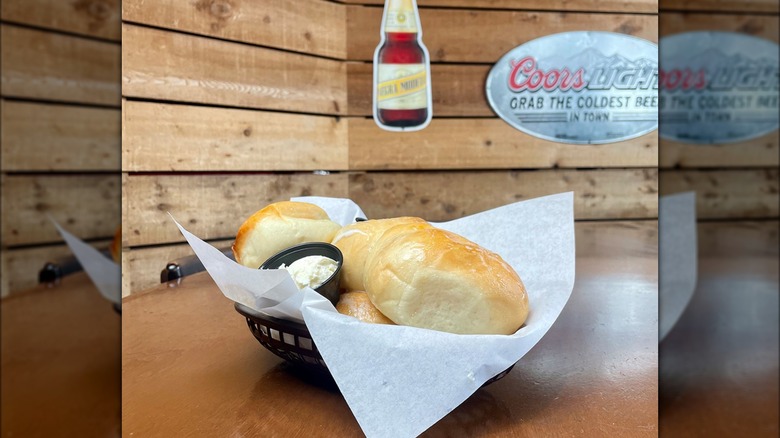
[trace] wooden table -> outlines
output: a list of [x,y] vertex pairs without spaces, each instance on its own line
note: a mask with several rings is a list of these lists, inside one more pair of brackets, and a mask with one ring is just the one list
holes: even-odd
[[687,309],[660,347],[660,430],[663,437],[778,437],[778,410],[778,354],[778,259],[776,253],[773,257],[736,257],[700,260],[699,279],[697,289]]
[[[654,222],[613,226],[594,225],[578,231],[577,281],[570,300],[559,319],[537,346],[516,365],[507,377],[481,390],[426,432],[425,436],[656,436],[658,432],[657,351],[657,260]],[[186,277],[179,285],[163,285],[125,299],[123,310],[123,434],[136,437],[207,436],[361,436],[361,432],[344,399],[331,383],[304,378],[256,342],[231,302],[222,296],[207,273]]]
[[2,437],[43,437],[62,436],[85,437],[105,437],[120,436],[120,339],[121,317],[100,294],[84,272],[64,277],[59,285],[53,287],[41,286],[3,300],[0,306],[2,314]]

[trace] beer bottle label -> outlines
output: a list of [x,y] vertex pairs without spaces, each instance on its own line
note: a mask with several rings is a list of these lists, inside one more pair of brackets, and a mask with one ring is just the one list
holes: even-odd
[[391,0],[386,11],[384,27],[383,32],[406,33],[414,33],[418,32],[418,28],[416,20],[416,15],[412,0]]
[[400,110],[407,109],[419,109],[427,107],[427,77],[425,64],[379,64],[377,75],[377,108],[382,109]]

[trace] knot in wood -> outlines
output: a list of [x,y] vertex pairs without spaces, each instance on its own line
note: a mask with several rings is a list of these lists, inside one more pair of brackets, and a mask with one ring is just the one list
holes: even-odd
[[212,15],[220,19],[225,19],[230,18],[233,14],[233,6],[230,2],[221,0],[213,0],[210,5],[209,10]]

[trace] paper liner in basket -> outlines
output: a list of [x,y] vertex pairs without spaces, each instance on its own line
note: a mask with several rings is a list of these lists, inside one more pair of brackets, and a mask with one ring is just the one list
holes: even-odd
[[669,333],[679,319],[691,300],[695,290],[697,273],[697,237],[695,192],[686,192],[679,194],[664,196],[659,199],[659,343]]
[[117,305],[121,305],[121,269],[119,265],[88,244],[65,230],[54,220],[50,219],[80,264],[100,293],[104,298]]
[[[449,222],[434,225],[457,233],[501,255],[520,275],[528,292],[531,310],[525,325],[513,335],[459,335],[411,327],[367,324],[336,312],[331,303],[309,288],[298,291],[288,273],[282,270],[260,271],[239,265],[177,224],[179,228],[222,292],[230,299],[271,315],[305,322],[317,347],[364,433],[370,437],[398,437],[415,436],[423,432],[464,401],[486,381],[518,361],[535,345],[550,328],[567,302],[573,288],[575,272],[575,252],[572,193],[564,193],[511,204]],[[345,226],[364,214],[351,200],[302,196],[292,200],[315,203],[327,211],[331,218]]]

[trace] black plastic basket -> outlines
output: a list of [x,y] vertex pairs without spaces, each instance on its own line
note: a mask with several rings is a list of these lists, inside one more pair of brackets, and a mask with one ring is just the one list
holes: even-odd
[[[273,317],[251,309],[239,303],[235,303],[235,310],[245,317],[250,330],[259,343],[271,352],[293,364],[304,368],[309,371],[330,376],[330,373],[325,362],[316,347],[306,326],[300,323]],[[490,384],[504,377],[510,372],[514,364],[486,382],[483,386]]]

